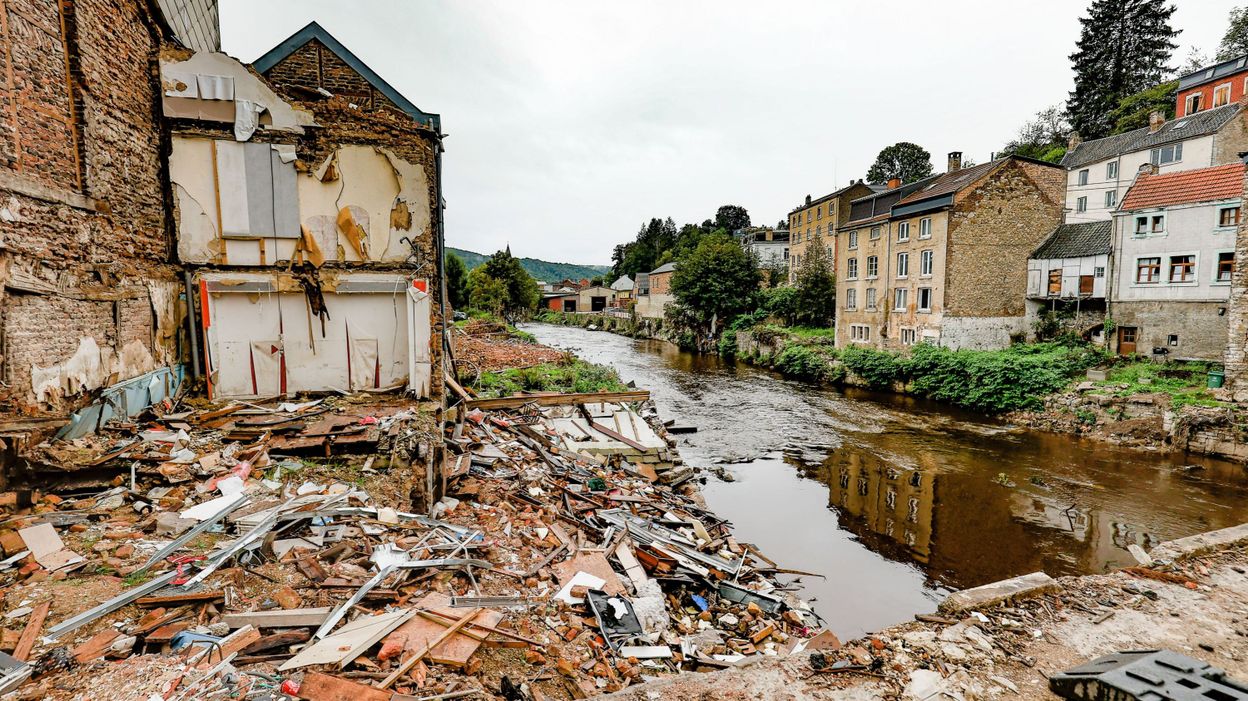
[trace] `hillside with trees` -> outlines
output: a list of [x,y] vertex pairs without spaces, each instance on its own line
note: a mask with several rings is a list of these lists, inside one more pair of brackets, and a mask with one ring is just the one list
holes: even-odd
[[[537,281],[555,282],[565,279],[591,279],[602,275],[612,268],[608,265],[586,265],[546,261],[533,258],[524,257],[517,259],[524,270]],[[446,247],[446,253],[455,255],[461,259],[469,271],[485,263],[489,256],[476,252],[450,247]]]

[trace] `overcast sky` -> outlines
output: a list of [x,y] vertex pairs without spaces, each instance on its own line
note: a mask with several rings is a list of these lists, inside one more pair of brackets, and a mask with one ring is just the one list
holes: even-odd
[[[904,0],[848,6],[828,1],[634,0],[627,2],[476,0],[335,1],[327,0],[221,0],[223,49],[248,62],[315,19],[422,110],[441,114],[446,140],[447,245],[489,253],[509,243],[513,253],[562,262],[609,264],[612,246],[631,239],[641,223],[653,216],[700,223],[726,202],[746,206],[756,224],[774,224],[809,194],[819,196],[863,175],[881,147],[905,139],[928,148],[939,171],[952,149],[983,163],[1037,110],[1064,99],[1073,82],[1068,62],[1088,0]],[[1235,0],[1180,0],[1173,21],[1181,33],[1174,63],[1181,63],[1193,45],[1213,54]]]

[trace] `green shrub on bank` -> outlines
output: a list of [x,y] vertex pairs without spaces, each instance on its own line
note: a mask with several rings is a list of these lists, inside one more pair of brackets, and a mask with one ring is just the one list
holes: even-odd
[[507,396],[520,392],[547,392],[580,393],[606,391],[610,392],[623,391],[627,389],[613,368],[576,359],[568,363],[546,363],[527,368],[510,369],[498,372],[483,373],[474,387],[483,398]]
[[1067,357],[1069,352],[1041,352],[1023,345],[1002,351],[952,351],[922,343],[913,349],[908,365],[912,390],[915,394],[985,413],[997,413],[1021,409],[1039,408],[1044,396],[1062,390],[1068,383],[1075,366]]
[[896,381],[904,381],[906,375],[905,368],[905,360],[899,353],[856,346],[851,346],[841,350],[839,356],[841,361],[849,371],[861,379],[870,387],[876,389],[886,389]]
[[718,343],[718,352],[721,357],[732,357],[736,356],[738,350],[737,339],[737,333],[731,330],[724,333],[721,337]]
[[805,346],[791,344],[784,347],[776,357],[773,364],[774,369],[786,376],[814,380],[820,380],[825,377],[830,366],[827,360],[818,352]]

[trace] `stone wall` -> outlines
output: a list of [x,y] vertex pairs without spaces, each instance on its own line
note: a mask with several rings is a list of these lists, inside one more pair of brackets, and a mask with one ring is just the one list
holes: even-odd
[[[280,89],[295,86],[312,89],[322,88],[368,110],[374,110],[384,107],[399,109],[396,105],[375,89],[371,84],[320,42],[313,39],[273,66],[264,74]],[[302,95],[283,90],[292,99],[307,99],[307,94]]]
[[83,402],[89,390],[138,375],[156,365],[179,360],[176,319],[160,333],[154,309],[165,315],[177,301],[167,294],[178,278],[170,259],[170,236],[154,65],[161,39],[148,3],[137,0],[81,0],[61,4],[18,0],[4,3],[0,34],[9,82],[0,80],[0,102],[17,125],[0,131],[0,231],[5,245],[0,262],[4,390],[0,391],[0,412],[66,411]]
[[1227,316],[1228,331],[1223,359],[1226,373],[1226,387],[1236,401],[1248,401],[1248,217],[1242,217],[1236,235],[1236,253]]
[[[1189,302],[1169,300],[1146,302],[1117,302],[1112,305],[1111,315],[1117,327],[1137,327],[1136,348],[1139,355],[1150,356],[1154,347],[1166,348],[1170,359],[1220,360],[1225,352],[1228,333],[1228,316],[1218,314],[1219,310],[1227,308],[1224,302]],[[1168,345],[1168,337],[1171,333],[1178,336],[1178,345]]]

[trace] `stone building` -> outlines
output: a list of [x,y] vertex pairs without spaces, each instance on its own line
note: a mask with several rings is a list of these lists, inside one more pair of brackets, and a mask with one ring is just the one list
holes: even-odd
[[671,291],[671,278],[676,268],[675,263],[668,263],[648,273],[639,273],[635,285],[639,285],[634,308],[634,313],[641,317],[651,319],[660,319],[664,318],[667,305],[676,299]]
[[[143,2],[139,0],[80,0],[59,3],[13,0],[0,6],[5,82],[0,98],[11,118],[0,136],[0,317],[0,398],[7,421],[3,439],[7,458],[27,440],[37,440],[54,430],[77,436],[117,414],[132,414],[178,389],[188,339],[183,320],[184,284],[171,246],[168,180],[161,154],[167,143],[161,129],[160,80],[153,68],[163,45],[195,44],[214,51],[218,35],[197,29],[217,26],[215,2]],[[177,32],[160,8],[177,9]]]
[[418,110],[314,22],[248,67],[224,54],[208,51],[169,51],[162,57],[163,107],[171,126],[169,166],[175,206],[175,239],[179,258],[193,270],[202,357],[196,365],[204,369],[210,397],[256,397],[304,391],[406,389],[419,397],[441,397],[442,322],[440,169],[441,139],[438,117]]
[[881,348],[900,349],[924,341],[952,348],[995,349],[1025,337],[1029,330],[1024,301],[1027,284],[1027,257],[1061,220],[1064,173],[1060,166],[1019,157],[1009,157],[962,169],[960,152],[950,153],[947,173],[853,202],[849,221],[839,230],[837,345],[860,344]]
[[868,185],[859,180],[815,200],[808,194],[803,204],[790,212],[788,216],[789,232],[789,250],[788,265],[790,283],[795,282],[797,271],[805,257],[807,248],[813,241],[820,241],[826,247],[830,259],[836,256],[836,232],[841,222],[848,218],[850,201],[886,188],[882,186]]
[[1227,312],[1236,258],[1236,233],[1241,217],[1245,166],[1241,163],[1167,174],[1142,173],[1125,197],[1115,219],[1115,267],[1109,313],[1117,325],[1112,344],[1120,355],[1152,355],[1170,359],[1216,360],[1223,356],[1228,335]]

